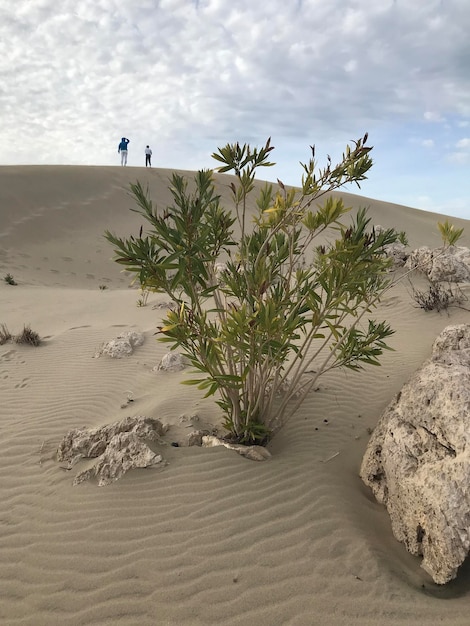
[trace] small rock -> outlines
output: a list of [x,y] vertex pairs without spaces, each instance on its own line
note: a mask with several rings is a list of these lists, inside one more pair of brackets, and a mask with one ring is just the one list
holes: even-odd
[[247,446],[240,444],[232,444],[224,441],[215,436],[210,435],[202,436],[202,447],[215,447],[222,446],[235,451],[242,456],[251,460],[260,461],[268,460],[271,456],[270,452],[264,447],[255,445],[251,446]]
[[161,361],[159,365],[153,368],[154,371],[160,371],[175,372],[180,371],[186,368],[189,363],[186,357],[179,353],[173,352],[169,352],[163,356]]
[[203,436],[207,434],[207,432],[200,430],[195,430],[197,431],[192,431],[188,436],[188,446],[202,446],[202,440]]

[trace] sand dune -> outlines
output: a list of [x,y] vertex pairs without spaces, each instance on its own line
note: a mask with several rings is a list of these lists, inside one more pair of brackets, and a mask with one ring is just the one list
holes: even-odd
[[[0,346],[0,500],[0,624],[33,626],[124,625],[324,626],[467,625],[470,605],[470,568],[465,564],[457,581],[439,588],[393,537],[387,515],[357,477],[368,434],[390,399],[430,353],[432,340],[447,324],[468,322],[469,312],[456,309],[447,314],[426,313],[415,307],[404,283],[387,294],[380,311],[396,331],[381,368],[369,368],[360,374],[342,372],[323,378],[319,389],[269,445],[273,458],[264,464],[247,461],[226,449],[164,448],[167,468],[132,471],[115,484],[101,488],[90,482],[72,488],[73,471],[61,468],[54,457],[60,439],[71,427],[103,425],[131,414],[152,415],[174,425],[168,439],[180,440],[188,423],[180,418],[196,414],[209,423],[218,420],[217,407],[190,388],[178,384],[186,376],[152,371],[167,349],[153,338],[162,310],[151,308],[165,299],[153,294],[146,307],[137,307],[138,290],[112,260],[112,250],[102,236],[105,228],[121,234],[137,233],[141,223],[124,188],[139,178],[163,207],[169,199],[166,184],[170,171],[139,168],[24,166],[0,168],[0,277],[11,272],[19,286],[13,287],[0,280],[0,321],[16,333],[27,323],[45,339],[38,349],[8,343]],[[351,207],[368,206],[374,223],[407,231],[411,246],[440,244],[436,224],[443,216],[343,193]],[[100,344],[131,328],[145,332],[146,343],[127,359],[92,358]],[[470,221],[451,219],[466,229],[462,245],[470,245]],[[135,401],[121,409],[130,391]],[[227,177],[219,177],[223,196]]]

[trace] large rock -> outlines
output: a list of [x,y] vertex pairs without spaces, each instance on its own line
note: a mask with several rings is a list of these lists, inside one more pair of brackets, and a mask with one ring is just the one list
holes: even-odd
[[425,247],[421,247],[414,250],[410,253],[406,261],[406,267],[409,269],[416,269],[426,274],[432,282],[455,282],[457,283],[470,281],[470,249],[465,247],[448,246],[432,249]]
[[98,457],[97,461],[92,467],[77,474],[73,482],[73,486],[92,478],[96,478],[99,486],[104,486],[116,481],[129,470],[137,468],[145,468],[159,464],[164,465],[166,464],[161,455],[154,453],[144,441],[139,438],[137,434],[130,432],[122,432],[112,437],[103,454]]
[[[134,467],[145,467],[163,462],[159,455],[154,454],[145,441],[162,442],[161,437],[166,433],[168,426],[155,418],[140,416],[126,418],[120,421],[97,428],[90,429],[82,428],[73,429],[66,434],[59,445],[57,453],[57,460],[68,464],[67,469],[71,469],[80,459],[100,457],[97,463],[90,469],[77,475],[73,483],[76,484],[95,475],[98,479],[98,484],[103,485],[118,479],[121,475]],[[125,437],[120,435],[130,435]]]
[[470,325],[448,326],[435,340],[432,355],[401,390],[394,401],[387,407],[370,439],[360,470],[361,478],[372,490],[377,500],[386,506],[390,516],[394,535],[413,554],[423,556],[422,566],[432,577],[436,583],[443,584],[454,578],[470,549],[470,437],[469,419],[470,399]]

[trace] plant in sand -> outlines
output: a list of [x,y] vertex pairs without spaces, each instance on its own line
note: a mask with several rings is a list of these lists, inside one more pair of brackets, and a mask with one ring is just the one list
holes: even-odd
[[[210,169],[197,172],[192,184],[176,173],[170,179],[173,205],[158,211],[139,182],[131,186],[131,193],[149,226],[149,231],[123,240],[107,231],[105,236],[115,249],[116,261],[135,273],[145,289],[167,294],[175,306],[159,329],[160,339],[181,350],[201,376],[186,382],[218,396],[217,401],[224,414],[229,439],[247,443],[265,443],[297,409],[323,373],[342,366],[356,371],[366,364],[378,365],[388,338],[393,332],[388,324],[367,318],[392,280],[389,271],[391,264],[383,249],[399,237],[392,229],[375,232],[362,208],[347,226],[342,219],[349,210],[340,198],[327,193],[351,182],[359,185],[372,165],[366,135],[347,147],[340,163],[333,165],[329,156],[325,168],[317,169],[314,146],[308,164],[304,164],[301,189],[287,188],[279,180],[276,190],[267,182],[253,201],[256,169],[273,165],[267,160],[272,149],[269,139],[262,149],[230,143],[211,156],[220,163],[219,172],[234,172],[234,179],[229,183],[233,202],[232,210],[222,207]],[[306,252],[314,256],[310,265],[305,264]],[[255,206],[255,218],[249,222],[249,213]],[[312,245],[320,234],[322,246]]]
[[17,285],[17,282],[15,281],[13,276],[9,273],[8,273],[4,276],[4,280],[7,284],[12,285]]
[[452,306],[461,306],[468,299],[457,284],[453,288],[449,282],[447,286],[440,282],[429,280],[428,289],[423,291],[417,289],[411,284],[413,298],[420,308],[426,311],[436,310],[438,312],[445,310]]
[[22,332],[15,336],[15,342],[19,344],[25,344],[35,346],[39,346],[41,342],[41,339],[38,333],[34,331],[27,325],[25,325]]
[[136,303],[138,307],[145,307],[147,304],[148,298],[150,294],[150,291],[144,288],[143,287],[141,291],[141,295],[138,299]]
[[5,324],[2,323],[0,326],[0,345],[2,345],[6,343],[12,339],[12,335]]
[[447,220],[443,223],[438,222],[438,228],[440,232],[444,246],[446,247],[455,245],[462,235],[464,231],[464,228],[457,228]]

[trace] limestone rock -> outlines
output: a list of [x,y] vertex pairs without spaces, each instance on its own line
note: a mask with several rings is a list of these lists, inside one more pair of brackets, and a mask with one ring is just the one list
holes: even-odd
[[92,467],[77,474],[73,482],[74,486],[92,478],[96,478],[98,482],[98,486],[104,486],[116,481],[124,474],[130,470],[136,468],[144,468],[158,464],[164,465],[165,463],[161,455],[154,453],[142,439],[134,432],[120,432],[112,437],[103,453]]
[[202,437],[202,447],[213,447],[222,446],[235,451],[239,454],[251,460],[260,461],[268,460],[271,456],[270,452],[264,447],[255,445],[251,446],[247,446],[240,444],[233,444],[224,441],[215,436],[209,435]]
[[143,344],[145,338],[143,333],[133,331],[129,331],[120,334],[114,339],[101,346],[95,355],[96,358],[104,354],[113,358],[120,358],[131,355],[135,348]]
[[196,430],[189,433],[188,438],[188,445],[189,447],[194,446],[202,446],[203,441],[203,436],[207,435],[207,431],[200,430]]
[[73,429],[66,434],[59,445],[57,453],[57,460],[67,462],[71,467],[82,458],[96,458],[105,452],[113,437],[122,433],[131,433],[143,440],[159,442],[161,437],[168,429],[168,425],[164,425],[159,419],[144,416],[127,417],[120,421],[97,428],[89,429],[81,428]]
[[173,352],[169,352],[163,356],[161,361],[159,365],[154,368],[154,371],[164,371],[173,372],[180,371],[186,368],[189,363],[186,357],[179,353]]
[[470,249],[463,247],[449,246],[432,249],[425,247],[421,247],[411,252],[406,262],[407,269],[416,269],[426,274],[431,281],[436,282],[470,282]]
[[384,246],[387,256],[391,258],[395,267],[403,267],[407,260],[409,254],[405,245],[398,241],[394,243]]
[[370,439],[360,470],[361,478],[372,490],[377,500],[386,506],[390,516],[394,535],[413,554],[423,556],[422,566],[438,584],[443,584],[456,577],[458,569],[465,559],[470,549],[470,429],[468,425],[470,401],[470,325],[448,326],[435,340],[432,355],[405,385],[392,403],[387,407]]

